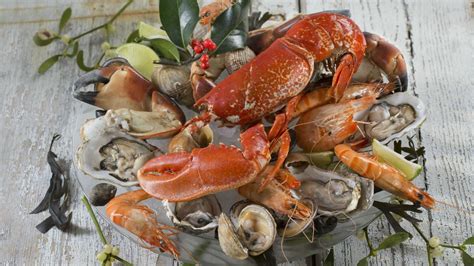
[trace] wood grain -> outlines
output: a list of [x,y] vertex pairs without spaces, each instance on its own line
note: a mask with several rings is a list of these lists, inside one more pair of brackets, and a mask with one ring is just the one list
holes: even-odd
[[[117,0],[98,2],[93,0],[70,1],[45,0],[0,2],[0,34],[4,41],[4,48],[0,50],[0,79],[2,86],[0,93],[1,112],[0,121],[0,168],[3,183],[0,187],[0,202],[5,202],[0,219],[0,265],[64,265],[95,264],[95,252],[101,248],[91,220],[79,200],[83,193],[76,181],[72,178],[73,226],[65,233],[54,229],[43,236],[34,228],[47,214],[28,215],[42,197],[47,188],[50,174],[46,161],[46,154],[52,134],[59,133],[64,136],[54,147],[60,158],[73,158],[72,140],[74,116],[84,106],[71,98],[70,83],[81,73],[72,61],[62,61],[43,76],[36,74],[37,66],[61,47],[54,45],[45,49],[36,48],[30,38],[40,28],[56,28],[58,19],[64,7],[73,6],[73,22],[66,29],[72,36],[102,22],[125,2]],[[470,1],[418,1],[412,0],[386,1],[262,0],[253,2],[252,9],[286,14],[288,18],[299,12],[309,13],[329,9],[349,8],[355,21],[365,30],[384,35],[401,49],[408,63],[411,91],[419,95],[429,108],[429,117],[418,134],[420,143],[427,148],[425,170],[417,182],[438,199],[454,205],[458,208],[441,205],[433,212],[420,216],[424,221],[422,229],[429,234],[436,235],[449,242],[456,243],[473,234],[473,220],[474,168],[472,163],[474,154],[474,117],[473,66],[472,61],[474,21],[470,14]],[[381,252],[371,263],[379,265],[427,265],[424,242],[417,237],[395,249]],[[136,1],[117,22],[114,43],[120,43],[140,20],[154,23],[158,21],[158,1]],[[122,256],[138,265],[169,265],[177,263],[164,256],[160,257],[136,245],[120,235],[102,221],[106,237],[113,243],[120,244]],[[368,252],[365,243],[353,237],[336,247],[336,265],[353,265]],[[94,34],[80,41],[89,61],[96,58],[102,38],[102,34]],[[382,219],[371,226],[370,231],[373,242],[377,243],[390,232],[387,222]],[[454,265],[460,263],[459,253],[447,251],[445,256],[437,261],[441,265]],[[304,265],[303,259],[290,265]]]

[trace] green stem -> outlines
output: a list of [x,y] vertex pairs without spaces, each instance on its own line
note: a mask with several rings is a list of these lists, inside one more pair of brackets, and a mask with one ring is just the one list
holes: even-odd
[[465,251],[459,246],[457,246],[446,244],[441,243],[440,246],[447,248],[457,249],[463,251]]
[[167,65],[179,66],[186,65],[190,63],[194,62],[198,60],[202,57],[202,54],[200,54],[196,56],[189,59],[185,61],[179,62],[174,61],[164,58],[160,58],[160,60],[157,60],[152,63],[156,64]]
[[91,217],[101,240],[104,245],[108,243],[107,242],[105,238],[95,215],[93,211],[89,202],[85,196],[83,196],[82,199],[82,201],[85,205],[89,214]]
[[87,31],[76,36],[71,38],[71,42],[72,41],[76,40],[86,35],[96,31],[107,26],[109,24],[113,23],[117,18],[117,17],[121,15],[124,11],[133,1],[134,0],[128,0],[128,1],[114,16],[105,23],[101,25],[95,27],[90,30]]
[[132,266],[133,264],[117,256],[113,255],[111,255],[111,257],[119,261],[123,264],[128,266]]
[[368,229],[366,226],[363,230],[365,235],[366,241],[370,251],[370,256],[374,256],[375,254],[373,246],[370,241],[368,233]]
[[104,57],[105,56],[105,52],[103,53],[102,53],[95,65],[95,68],[99,68],[100,67],[100,63]]
[[433,264],[433,259],[431,255],[430,250],[429,240],[424,234],[418,226],[414,223],[412,223],[413,226],[421,237],[422,237],[426,244],[426,248],[427,252],[429,266],[432,266]]

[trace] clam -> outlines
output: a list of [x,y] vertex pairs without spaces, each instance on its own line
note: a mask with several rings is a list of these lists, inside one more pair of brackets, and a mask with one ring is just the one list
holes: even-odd
[[116,125],[109,125],[104,116],[91,120],[85,123],[81,129],[81,138],[83,142],[79,147],[76,153],[76,159],[77,167],[87,175],[97,179],[104,180],[123,186],[130,186],[139,184],[136,177],[138,169],[147,161],[160,153],[157,148],[120,130]]
[[213,140],[213,132],[209,125],[203,127],[195,130],[191,127],[187,127],[179,133],[172,138],[168,146],[168,153],[179,152],[184,152],[182,151],[191,152],[195,148],[202,148],[208,146]]
[[371,205],[373,201],[374,187],[373,181],[361,177],[352,173],[347,173],[344,175],[334,172],[324,170],[312,165],[308,162],[301,161],[299,164],[287,164],[288,169],[302,182],[298,193],[301,197],[311,199],[318,204],[318,214],[329,216],[336,216],[342,220],[361,211],[368,209]]
[[234,217],[234,224],[223,212],[219,218],[218,236],[220,245],[225,254],[233,258],[240,259],[247,259],[248,255],[257,256],[261,254],[270,248],[275,240],[276,234],[276,225],[274,219],[268,210],[262,206],[254,204],[250,204],[242,208],[233,208],[234,211],[230,214]]
[[364,127],[364,132],[366,136],[372,139],[374,138],[385,144],[390,142],[391,140],[399,138],[408,132],[420,126],[426,118],[426,112],[425,107],[419,98],[407,93],[395,93],[380,99],[379,98],[372,108],[356,115],[356,120],[364,120],[368,122]]
[[173,224],[185,231],[195,234],[205,233],[214,229],[218,226],[218,217],[221,212],[221,207],[215,195],[211,194],[198,199],[186,202],[182,202],[172,203],[167,201],[163,201],[163,204],[166,210],[166,215],[169,217]]
[[175,99],[180,103],[190,107],[194,104],[193,92],[191,84],[190,75],[190,67],[186,65],[182,66],[163,66],[154,70],[152,77],[152,81],[155,86],[163,93]]

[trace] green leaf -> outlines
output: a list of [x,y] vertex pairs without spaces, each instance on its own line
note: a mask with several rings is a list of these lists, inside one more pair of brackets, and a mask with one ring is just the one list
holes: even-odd
[[376,250],[380,250],[390,248],[394,246],[398,245],[410,238],[410,236],[408,233],[404,232],[398,232],[385,238]]
[[248,22],[249,0],[242,0],[241,3],[237,3],[217,17],[212,27],[211,34],[211,39],[217,44],[217,48],[214,54],[219,54],[234,50],[241,49],[245,47],[248,35]]
[[76,42],[74,42],[73,49],[71,52],[72,53],[66,54],[66,55],[71,58],[77,55],[79,46],[79,44],[76,40]]
[[139,42],[138,40],[139,38],[139,31],[138,29],[130,33],[128,37],[127,38],[126,43]]
[[323,266],[334,266],[334,251],[332,247],[329,253],[325,259],[323,263]]
[[41,74],[43,74],[55,64],[59,59],[62,55],[58,54],[59,55],[55,55],[49,58],[42,63],[38,69],[38,73]]
[[461,253],[462,260],[464,264],[464,265],[469,266],[470,266],[474,265],[474,258],[469,255],[469,254],[464,251],[462,251]]
[[364,258],[360,260],[357,264],[357,266],[368,266],[368,259],[369,258],[365,257]]
[[70,7],[69,7],[63,11],[59,24],[59,30],[57,31],[61,32],[71,17],[72,13],[72,11]]
[[470,237],[463,242],[463,245],[474,245],[474,236],[472,236]]
[[44,29],[37,32],[36,32],[33,38],[34,43],[38,46],[45,46],[49,44],[56,39],[58,39],[58,36],[54,33],[49,31],[49,30]]
[[89,67],[85,65],[84,60],[84,52],[81,50],[80,50],[77,55],[76,60],[77,64],[81,70],[85,71],[87,72],[92,70],[96,68],[92,67]]
[[199,19],[199,7],[196,0],[168,0],[164,1],[160,1],[159,6],[161,22],[171,41],[179,47],[186,48],[188,45],[195,27]]
[[166,58],[172,60],[174,60],[178,62],[180,61],[180,55],[178,50],[174,44],[166,39],[157,38],[155,39],[148,39],[154,51]]

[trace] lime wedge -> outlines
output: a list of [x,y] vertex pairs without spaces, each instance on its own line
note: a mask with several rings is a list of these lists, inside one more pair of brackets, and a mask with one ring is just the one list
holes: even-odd
[[397,153],[388,147],[382,144],[374,138],[372,144],[373,153],[380,161],[384,162],[397,169],[401,171],[405,176],[407,180],[412,180],[419,175],[422,169],[422,166],[414,163],[407,160],[401,155]]
[[140,22],[138,26],[139,36],[143,38],[151,39],[156,38],[160,38],[169,39],[167,34],[165,31],[146,23],[142,22]]
[[330,151],[326,152],[321,152],[309,153],[305,153],[305,154],[308,158],[311,164],[316,166],[320,168],[326,169],[332,162],[333,161],[334,153]]
[[133,43],[128,43],[118,47],[115,51],[117,55],[126,59],[130,64],[134,68],[147,79],[150,80],[154,69],[153,61],[160,60],[158,56],[152,49],[147,46],[141,44]]

